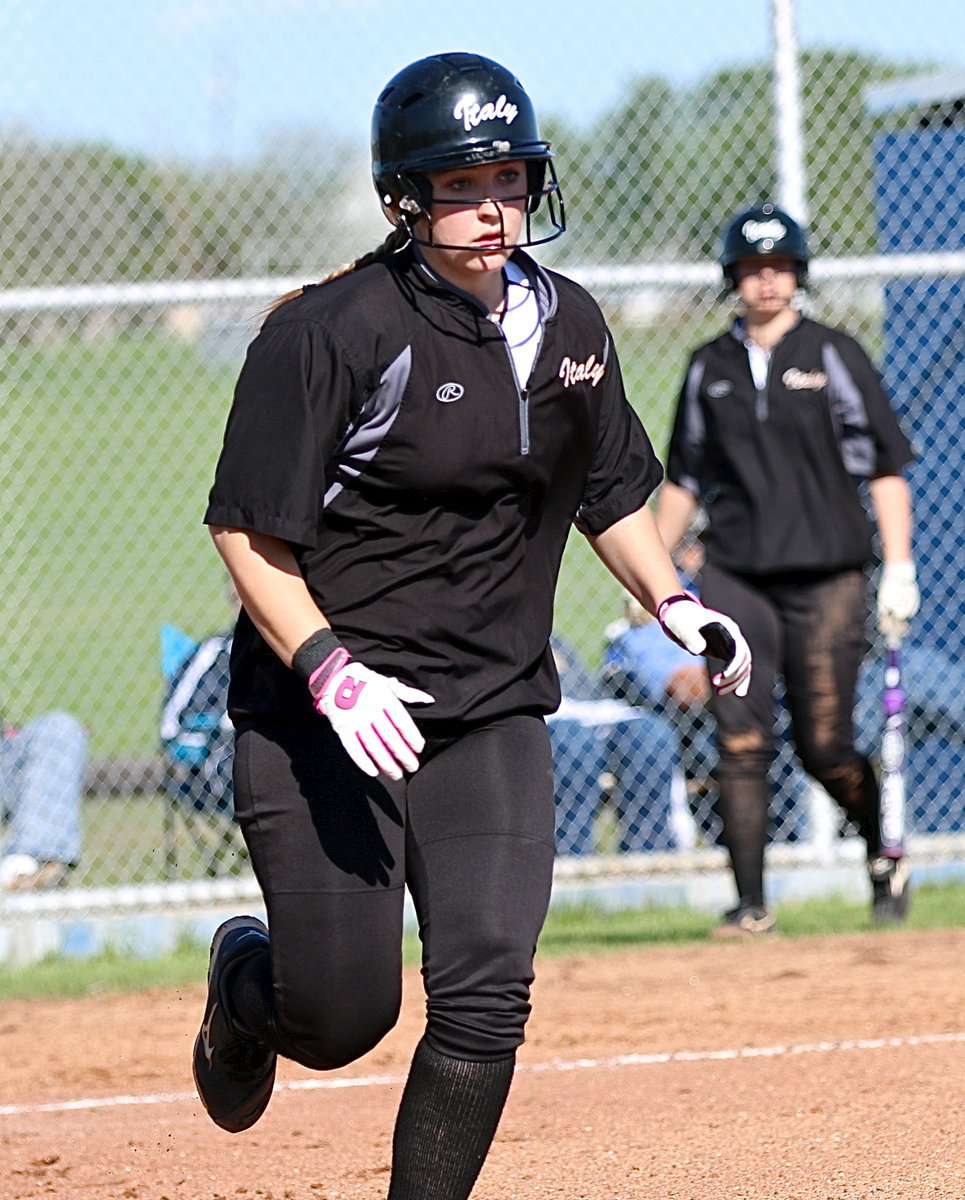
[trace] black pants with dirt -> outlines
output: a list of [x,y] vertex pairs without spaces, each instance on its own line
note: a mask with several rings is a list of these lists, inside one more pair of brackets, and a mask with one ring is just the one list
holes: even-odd
[[739,623],[753,654],[753,673],[748,697],[716,696],[713,701],[717,726],[719,803],[722,826],[741,905],[764,905],[763,869],[770,795],[767,773],[774,751],[774,685],[778,674],[784,677],[793,741],[803,767],[829,793],[861,831],[871,858],[879,851],[879,789],[869,762],[856,750],[853,719],[858,672],[867,647],[867,585],[863,571],[855,569],[831,573],[797,572],[765,576],[738,575],[707,564],[702,573],[701,598],[707,605],[732,615]]

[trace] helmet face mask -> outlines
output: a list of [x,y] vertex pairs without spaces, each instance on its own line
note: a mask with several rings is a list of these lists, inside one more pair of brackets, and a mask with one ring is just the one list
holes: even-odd
[[805,234],[800,225],[784,211],[769,203],[742,212],[733,217],[724,230],[720,263],[726,284],[733,291],[736,287],[735,265],[745,259],[788,259],[794,262],[798,288],[807,287],[807,266],[810,257]]
[[[540,138],[532,103],[516,77],[494,61],[464,52],[432,56],[407,66],[390,81],[376,103],[372,123],[372,178],[384,207],[398,212],[414,242],[438,246],[432,239],[431,205],[435,203],[427,173],[504,161],[523,161],[526,168],[525,229],[516,246],[538,245],[558,237],[565,229],[564,207],[548,143]],[[416,236],[415,226],[421,219],[426,221],[429,238]],[[541,215],[545,233],[532,219],[546,199]]]

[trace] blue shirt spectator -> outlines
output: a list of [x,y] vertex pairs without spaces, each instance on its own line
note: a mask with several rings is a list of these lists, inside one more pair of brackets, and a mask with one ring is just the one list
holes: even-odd
[[88,744],[87,732],[76,718],[65,712],[48,712],[20,727],[3,724],[0,740],[0,815],[6,828],[0,867],[0,889],[17,890],[51,887],[65,883],[69,869],[78,864],[81,854],[81,805]]

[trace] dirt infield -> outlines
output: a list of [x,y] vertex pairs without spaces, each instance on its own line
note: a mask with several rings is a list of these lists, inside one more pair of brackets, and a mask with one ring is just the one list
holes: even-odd
[[[875,933],[850,937],[667,948],[564,960],[540,960],[530,1032],[497,1141],[473,1195],[480,1200],[877,1200],[965,1197],[965,1127],[961,1099],[965,1065],[965,932]],[[192,1089],[188,1058],[203,1003],[203,987],[136,996],[0,1004],[0,1194],[7,1200],[349,1200],[382,1200],[387,1186],[392,1123],[409,1057],[421,1029],[421,986],[412,973],[401,1025],[378,1049],[351,1068],[323,1077],[283,1063],[280,1089],[262,1122],[246,1134],[231,1136],[210,1125]]]

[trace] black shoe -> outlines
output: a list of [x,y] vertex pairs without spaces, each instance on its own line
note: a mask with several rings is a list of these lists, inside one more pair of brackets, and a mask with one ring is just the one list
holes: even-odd
[[910,868],[907,858],[891,859],[882,856],[869,860],[868,868],[873,891],[872,914],[873,922],[877,925],[901,924],[907,914],[910,897]]
[[252,1126],[261,1116],[268,1104],[273,1089],[277,1056],[275,1051],[237,1031],[232,1025],[224,1005],[221,992],[226,968],[239,963],[268,946],[268,930],[259,919],[241,915],[224,922],[216,931],[212,941],[208,975],[208,996],[203,1021],[194,1046],[193,1071],[200,1098],[211,1119],[228,1132],[240,1132]]
[[724,914],[722,921],[711,933],[711,938],[720,939],[750,937],[773,932],[776,928],[775,918],[760,906],[739,906]]

